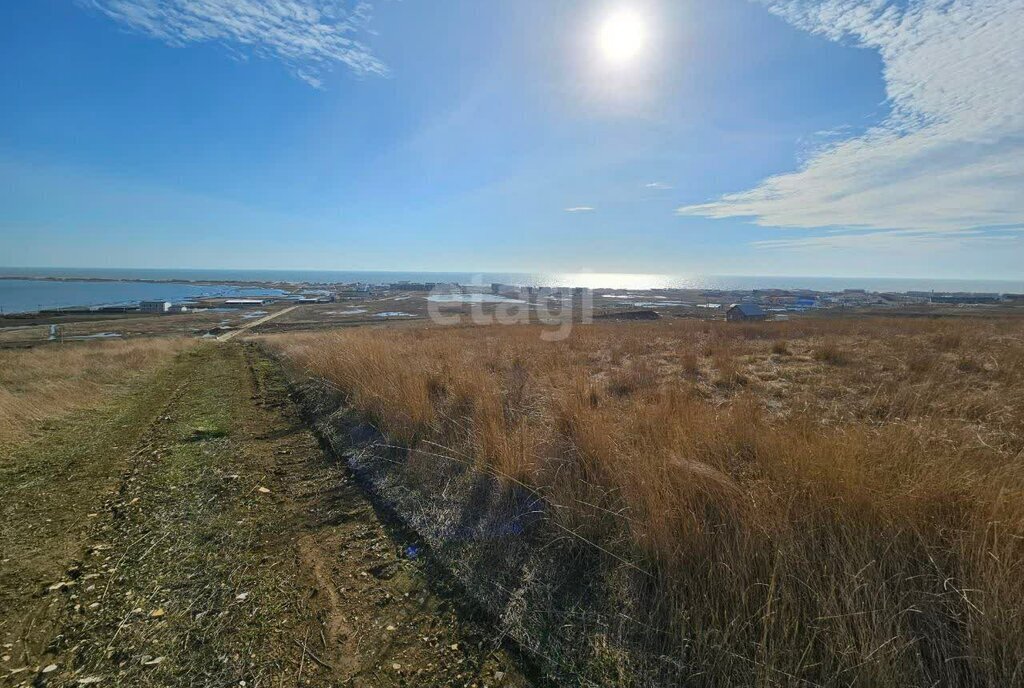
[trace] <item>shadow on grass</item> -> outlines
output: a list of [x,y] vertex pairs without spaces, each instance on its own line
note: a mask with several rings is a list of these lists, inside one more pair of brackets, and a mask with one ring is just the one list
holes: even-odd
[[186,441],[193,442],[199,442],[223,438],[228,436],[228,430],[224,428],[215,426],[197,427],[186,439]]

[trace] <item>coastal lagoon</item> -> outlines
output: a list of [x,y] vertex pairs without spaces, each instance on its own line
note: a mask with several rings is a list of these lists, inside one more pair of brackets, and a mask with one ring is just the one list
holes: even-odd
[[279,296],[286,294],[284,290],[267,288],[239,287],[228,285],[206,285],[170,282],[102,281],[90,281],[26,279],[0,279],[0,311],[6,314],[38,311],[44,309],[134,304],[143,300],[158,300],[178,302],[207,297],[246,297]]

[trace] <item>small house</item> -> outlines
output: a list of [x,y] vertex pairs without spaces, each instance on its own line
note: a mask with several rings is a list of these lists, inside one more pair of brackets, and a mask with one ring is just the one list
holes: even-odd
[[767,319],[767,314],[758,304],[743,303],[738,304],[734,304],[727,309],[725,318],[729,321],[762,321]]

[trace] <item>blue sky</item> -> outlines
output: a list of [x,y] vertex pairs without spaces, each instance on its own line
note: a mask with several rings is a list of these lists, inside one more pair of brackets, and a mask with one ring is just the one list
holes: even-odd
[[[384,0],[361,4],[308,0],[37,0],[0,4],[0,93],[0,266],[181,267],[552,271],[997,278],[1024,277],[1024,46],[1012,27],[1024,25],[1024,0],[557,0]],[[602,30],[619,16],[633,17],[643,31],[638,55],[615,63],[601,46]]]

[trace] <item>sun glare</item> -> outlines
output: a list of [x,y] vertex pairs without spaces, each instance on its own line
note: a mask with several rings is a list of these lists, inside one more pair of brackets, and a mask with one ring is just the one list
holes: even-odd
[[605,59],[612,64],[621,65],[633,61],[643,50],[646,40],[646,29],[643,19],[636,12],[629,10],[619,10],[606,17],[600,26],[598,38],[600,49]]

